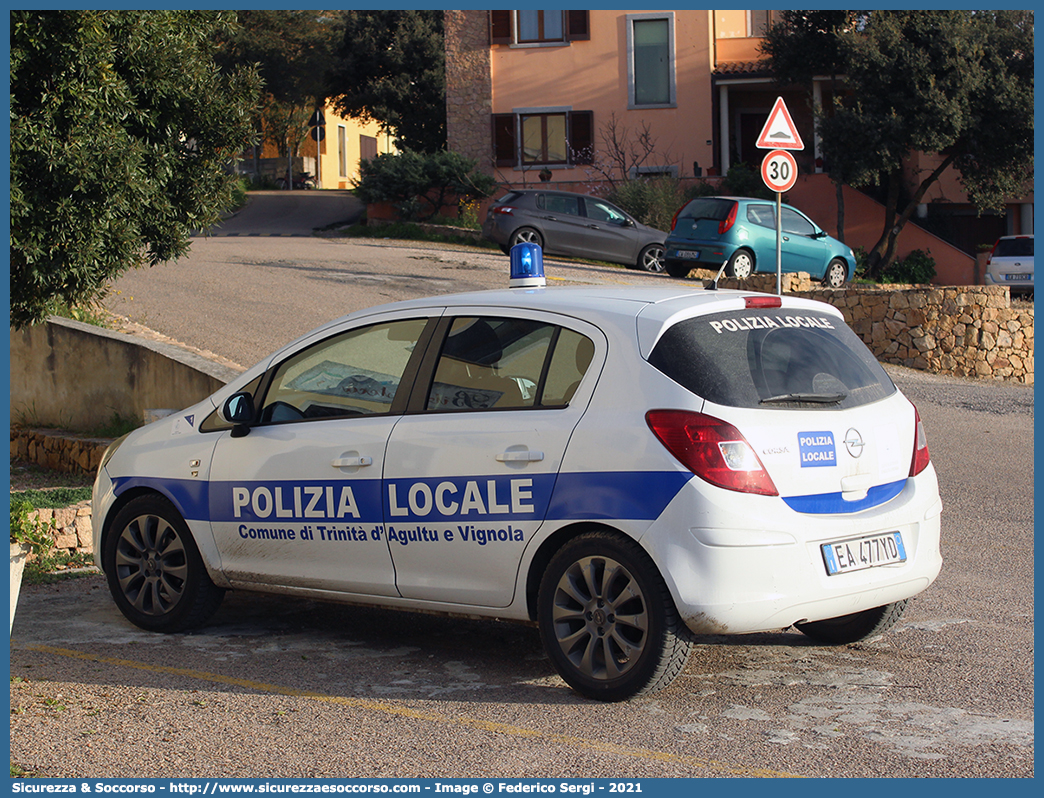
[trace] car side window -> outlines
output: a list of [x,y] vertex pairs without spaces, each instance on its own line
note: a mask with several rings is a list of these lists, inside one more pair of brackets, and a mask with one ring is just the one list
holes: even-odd
[[816,230],[810,221],[801,215],[790,209],[783,208],[781,215],[781,227],[783,232],[795,235],[810,236],[814,235]]
[[748,221],[759,226],[775,229],[775,217],[774,208],[769,205],[749,205],[747,208],[747,217]]
[[609,223],[622,224],[626,218],[620,211],[610,205],[589,199],[585,199],[585,203],[587,216],[595,220]]
[[361,415],[388,414],[411,356],[428,320],[423,318],[382,323],[349,331],[321,342],[293,356],[278,367],[266,394],[260,416],[261,424]]
[[540,199],[544,201],[541,207],[550,212],[572,215],[580,215],[578,198],[553,195],[541,195]]
[[439,357],[427,402],[428,411],[462,411],[562,407],[568,403],[593,357],[594,347],[589,338],[572,331],[539,321],[509,318],[479,317],[460,317],[453,321]]

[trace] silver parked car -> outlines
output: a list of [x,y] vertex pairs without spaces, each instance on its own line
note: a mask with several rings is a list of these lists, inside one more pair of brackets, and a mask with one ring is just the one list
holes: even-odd
[[665,232],[644,225],[608,201],[591,196],[562,191],[534,190],[516,190],[508,193],[490,207],[483,228],[483,236],[499,245],[506,254],[517,243],[534,243],[540,245],[546,254],[577,257],[623,264],[629,268],[638,268],[653,272],[662,272]]
[[1016,236],[1005,236],[998,239],[987,261],[985,280],[986,285],[1008,285],[1012,293],[1034,294],[1034,235],[1018,235]]

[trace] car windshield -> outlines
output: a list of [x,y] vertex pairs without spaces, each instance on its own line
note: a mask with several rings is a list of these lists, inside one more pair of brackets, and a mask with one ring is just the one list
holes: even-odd
[[1024,257],[1033,256],[1033,237],[1018,237],[1016,238],[1003,238],[998,241],[994,255],[996,257],[1014,257],[1019,256]]
[[709,219],[719,221],[725,220],[735,202],[731,200],[719,198],[698,198],[689,202],[679,214],[679,219]]
[[872,354],[844,322],[830,314],[806,309],[753,309],[700,316],[677,323],[663,334],[650,356],[649,363],[693,393],[719,405],[748,408],[771,406],[788,409],[850,408],[868,404],[894,394],[896,388]]

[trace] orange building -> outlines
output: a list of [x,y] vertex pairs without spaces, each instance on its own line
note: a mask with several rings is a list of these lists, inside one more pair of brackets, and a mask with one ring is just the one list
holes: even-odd
[[[667,174],[683,178],[724,176],[733,164],[744,162],[757,168],[765,154],[755,142],[777,97],[783,96],[806,148],[796,155],[802,179],[787,198],[836,234],[836,190],[824,173],[812,113],[813,104],[830,103],[830,80],[815,80],[811,97],[804,88],[777,88],[758,51],[762,35],[775,12],[764,10],[689,10],[493,11],[445,11],[448,147],[475,160],[507,188],[547,182],[565,190],[596,191],[607,181],[645,174]],[[914,249],[930,249],[944,282],[976,282],[974,251],[1001,235],[1032,231],[1033,195],[1012,201],[1004,215],[978,217],[952,174],[931,190],[919,216],[925,218],[939,209],[961,218],[955,247],[911,224],[900,238],[900,258]],[[883,209],[867,197],[845,188],[857,216],[846,212],[845,240],[853,246],[873,247],[883,227]],[[912,180],[935,155],[912,154],[907,171]]]

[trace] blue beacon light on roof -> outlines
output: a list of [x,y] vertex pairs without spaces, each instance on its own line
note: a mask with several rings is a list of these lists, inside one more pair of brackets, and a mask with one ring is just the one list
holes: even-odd
[[546,285],[541,247],[533,243],[520,243],[513,246],[510,251],[510,277],[509,284],[511,288],[523,288],[542,287]]

